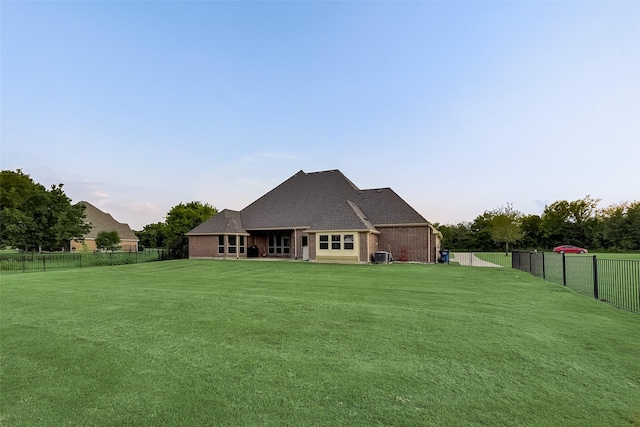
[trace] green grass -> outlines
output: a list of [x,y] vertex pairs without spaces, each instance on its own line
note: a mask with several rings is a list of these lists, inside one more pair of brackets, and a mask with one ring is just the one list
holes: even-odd
[[29,272],[35,272],[88,267],[118,265],[155,261],[159,259],[162,249],[145,249],[147,250],[136,252],[77,252],[73,253],[67,252],[43,253],[22,253],[14,251],[10,251],[0,252],[0,274],[7,274]]
[[599,259],[625,260],[636,260],[640,261],[640,253],[589,253],[587,254],[568,254],[565,256],[578,257],[592,257],[595,255]]
[[505,267],[511,268],[512,264],[512,260],[510,251],[506,256],[504,252],[472,252],[475,256],[483,260]]
[[[595,254],[598,259],[625,260],[640,260],[640,253],[590,253],[586,254],[566,254],[567,257],[581,257],[592,258]],[[507,267],[511,267],[511,253],[507,256],[505,256],[504,252],[473,252],[474,255],[483,260]],[[552,253],[550,250],[545,253]]]
[[3,276],[0,291],[0,426],[110,425],[365,426],[481,425],[492,426],[637,426],[640,412],[640,317],[515,270],[458,268],[442,265],[324,265],[311,263],[183,260],[155,263]]

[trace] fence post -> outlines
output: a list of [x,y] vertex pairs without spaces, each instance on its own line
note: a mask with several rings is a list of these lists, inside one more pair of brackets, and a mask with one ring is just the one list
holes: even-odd
[[545,261],[545,253],[543,252],[541,253],[542,261],[542,277],[545,281],[546,280],[546,276]]
[[532,271],[532,266],[533,252],[531,251],[529,251],[529,266],[528,270],[529,274],[533,274]]
[[563,286],[566,286],[566,262],[565,255],[566,254],[562,253],[562,262],[563,280]]
[[26,270],[26,258],[24,254],[23,253],[22,260],[22,266],[23,274]]
[[42,257],[43,263],[43,271],[46,271],[46,257],[44,256]]
[[594,293],[594,297],[595,299],[599,299],[598,290],[598,278],[597,259],[595,254],[593,257],[593,270],[594,290],[593,288]]

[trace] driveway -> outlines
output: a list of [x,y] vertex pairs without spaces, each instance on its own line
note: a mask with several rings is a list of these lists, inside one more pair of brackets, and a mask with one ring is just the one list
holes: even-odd
[[503,268],[503,266],[486,261],[479,258],[472,253],[461,253],[457,252],[452,254],[450,261],[457,262],[461,265],[467,266],[482,267],[490,267]]

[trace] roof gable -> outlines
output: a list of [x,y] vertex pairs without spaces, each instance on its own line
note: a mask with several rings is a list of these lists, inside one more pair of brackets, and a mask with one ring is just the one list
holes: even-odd
[[379,189],[363,190],[359,193],[357,201],[370,220],[375,226],[394,224],[417,224],[424,223],[428,224],[428,221],[414,209],[396,193],[390,188],[383,188]]
[[277,228],[293,228],[308,227],[325,215],[328,210],[356,195],[359,189],[338,170],[308,173],[301,170],[254,202],[241,211],[242,223],[246,229]]
[[344,230],[362,230],[375,231],[374,227],[361,210],[355,203],[348,201],[340,203],[330,210],[317,222],[310,226],[310,230],[315,231]]
[[189,232],[188,235],[201,234],[246,234],[252,230],[310,228],[321,230],[375,230],[376,226],[386,225],[419,224],[430,225],[425,219],[390,188],[359,190],[339,169],[308,173],[301,170],[240,211],[225,210]]
[[189,236],[194,235],[221,234],[230,234],[249,235],[242,226],[240,212],[226,209],[222,211],[196,227],[185,235]]
[[109,214],[102,211],[86,201],[81,201],[77,203],[85,206],[85,222],[91,224],[91,230],[82,237],[84,238],[95,239],[100,232],[105,232],[116,231],[121,240],[132,240],[139,241],[139,239],[127,224],[118,222]]

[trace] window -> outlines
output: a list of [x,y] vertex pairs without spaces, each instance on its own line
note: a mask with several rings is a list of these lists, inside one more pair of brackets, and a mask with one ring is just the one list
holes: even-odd
[[223,235],[219,235],[218,238],[218,253],[220,254],[224,254],[225,250],[224,241],[224,237]]
[[341,235],[332,235],[332,243],[331,248],[334,250],[340,250],[341,248]]
[[244,254],[245,252],[245,238],[244,236],[240,236],[239,239],[240,240],[239,247],[239,253]]
[[319,248],[322,249],[329,249],[328,236],[329,235],[320,235],[319,238],[320,243],[319,244]]
[[308,236],[304,235],[306,236],[302,236],[301,242],[303,247],[308,246]]
[[286,234],[270,234],[269,237],[269,253],[271,254],[275,253],[276,254],[290,254],[290,235]]
[[344,249],[347,250],[353,250],[354,248],[354,236],[352,235],[345,235],[344,238]]
[[228,250],[230,254],[235,254],[236,252],[236,236],[228,236],[228,241],[229,243]]

